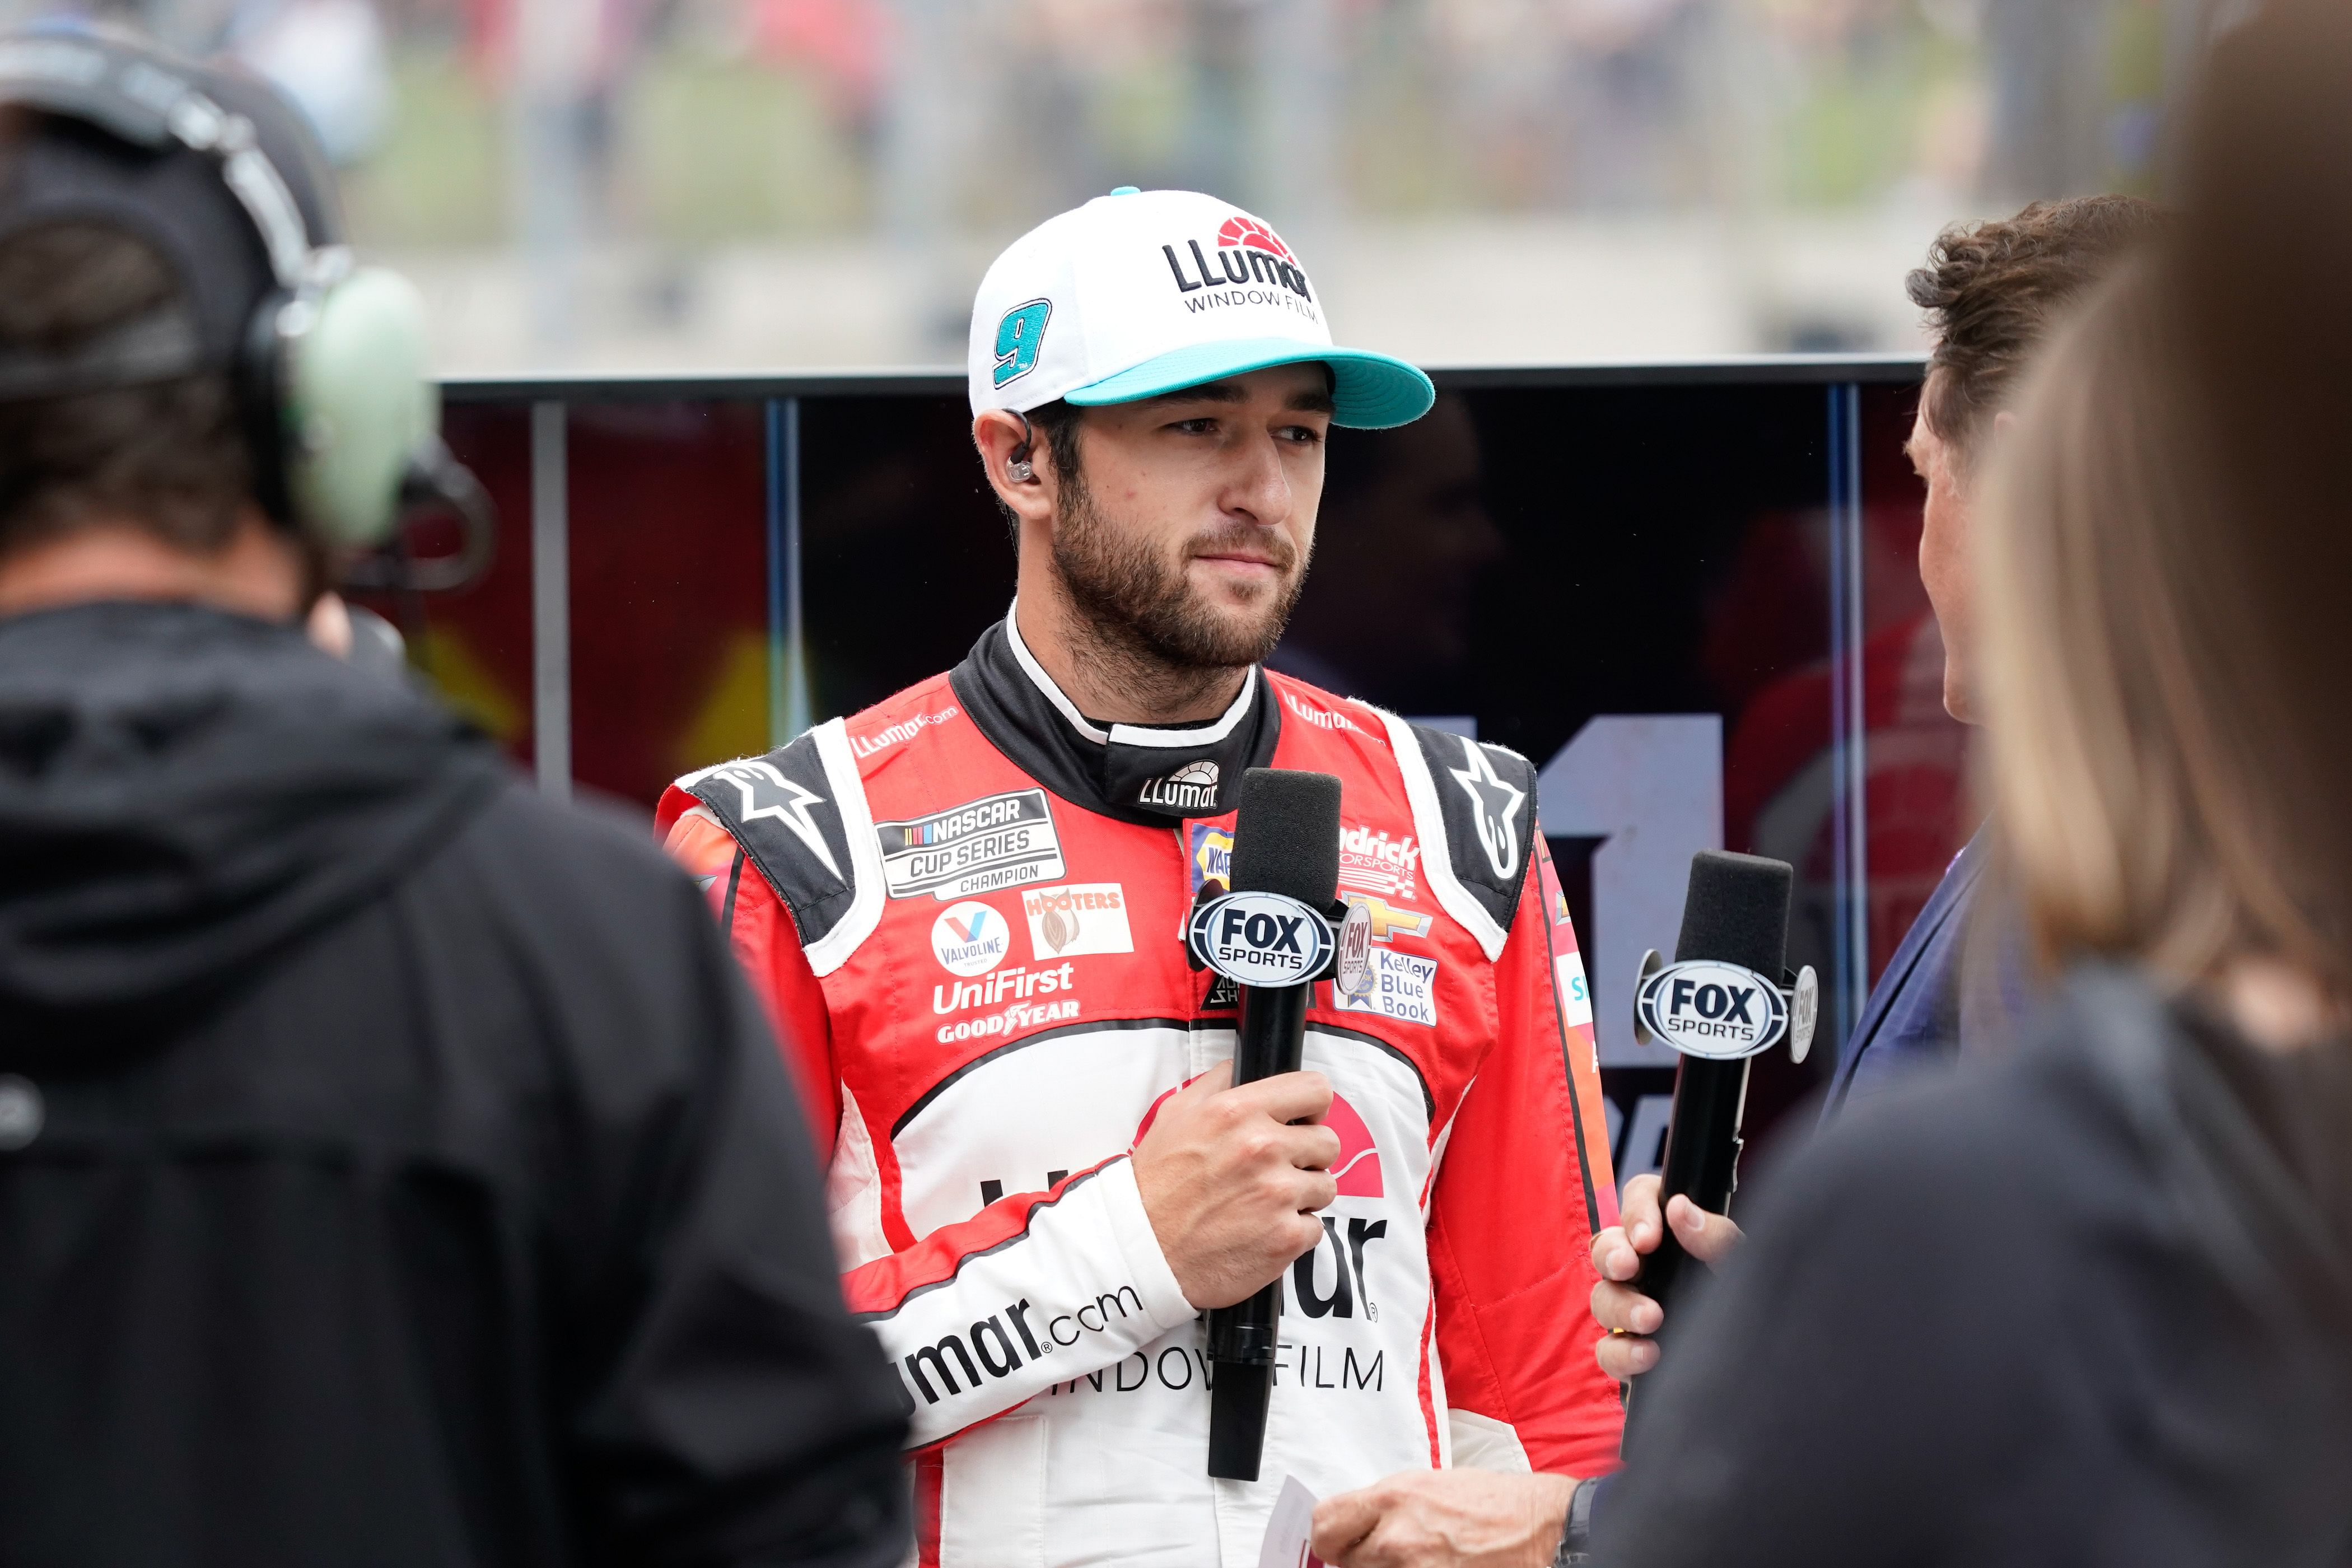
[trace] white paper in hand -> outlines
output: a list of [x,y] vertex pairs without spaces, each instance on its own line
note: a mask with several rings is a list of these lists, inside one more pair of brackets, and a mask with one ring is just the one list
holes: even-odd
[[1318,1500],[1295,1476],[1287,1478],[1273,1507],[1259,1559],[1259,1568],[1327,1568],[1320,1559],[1314,1555],[1310,1548],[1312,1518]]

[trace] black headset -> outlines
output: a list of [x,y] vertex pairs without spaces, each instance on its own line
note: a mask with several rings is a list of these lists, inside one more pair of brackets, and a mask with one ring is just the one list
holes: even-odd
[[[186,148],[216,162],[222,183],[259,237],[274,281],[246,325],[234,370],[265,510],[331,546],[367,550],[392,542],[411,506],[436,500],[453,507],[467,523],[467,546],[459,556],[394,574],[404,586],[442,589],[473,579],[487,566],[495,531],[486,495],[440,442],[438,389],[427,368],[425,311],[416,289],[390,269],[357,266],[348,247],[317,244],[289,184],[261,146],[250,120],[225,109],[169,58],[131,41],[96,33],[30,31],[0,37],[0,102],[80,121],[140,149]],[[183,300],[116,328],[68,354],[0,353],[0,398],[54,397],[172,379],[208,369],[193,309]],[[384,574],[361,568],[348,575],[360,585],[376,585]]]

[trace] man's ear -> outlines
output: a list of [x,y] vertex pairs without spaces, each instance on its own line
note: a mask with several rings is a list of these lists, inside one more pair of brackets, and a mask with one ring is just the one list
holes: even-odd
[[[1049,522],[1054,512],[1052,464],[1046,443],[1018,414],[993,409],[982,412],[972,422],[972,437],[989,481],[999,500],[1025,524]],[[1022,461],[1028,463],[1027,479],[1013,465]]]
[[2013,411],[2005,408],[1997,410],[1994,414],[1991,427],[1991,433],[1996,442],[2005,442],[2011,438],[2017,426],[2018,421]]

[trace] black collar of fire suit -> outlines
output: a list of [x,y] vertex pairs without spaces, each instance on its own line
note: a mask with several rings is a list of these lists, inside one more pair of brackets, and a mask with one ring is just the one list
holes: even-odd
[[1055,794],[1082,807],[1118,820],[1147,826],[1171,826],[1185,818],[1210,817],[1234,808],[1245,768],[1268,764],[1279,738],[1280,712],[1263,669],[1253,666],[1234,704],[1214,721],[1192,727],[1101,725],[1085,718],[1024,645],[1011,614],[985,632],[966,659],[950,673],[956,697],[986,737],[1015,764]]

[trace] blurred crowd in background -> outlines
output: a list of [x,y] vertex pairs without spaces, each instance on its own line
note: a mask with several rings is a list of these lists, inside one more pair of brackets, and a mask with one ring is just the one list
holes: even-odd
[[2234,0],[0,0],[0,22],[70,16],[131,24],[199,53],[226,52],[282,83],[312,117],[342,170],[361,247],[404,268],[433,298],[442,365],[454,373],[808,368],[954,362],[977,273],[996,247],[1045,216],[1118,184],[1205,187],[1264,213],[1303,251],[1349,336],[1436,364],[1679,358],[1780,351],[1910,351],[1921,341],[1900,280],[1940,226],[2042,196],[2153,187],[2168,103]]

